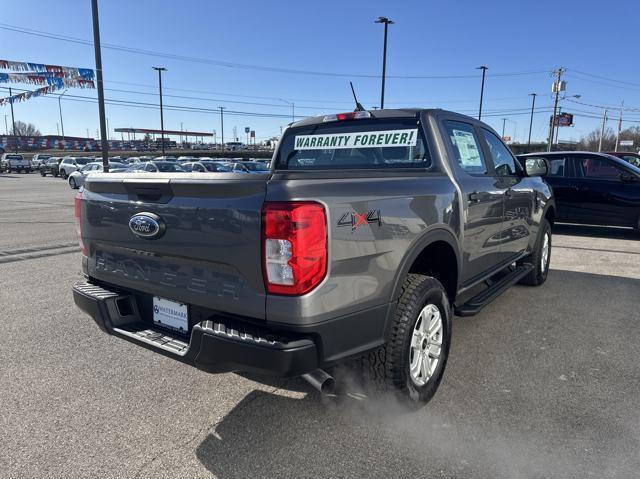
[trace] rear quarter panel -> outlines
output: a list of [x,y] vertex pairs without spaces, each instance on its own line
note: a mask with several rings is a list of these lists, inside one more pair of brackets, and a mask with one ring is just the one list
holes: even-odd
[[322,284],[307,295],[296,297],[267,295],[266,316],[269,321],[301,325],[316,323],[352,313],[387,304],[391,301],[397,273],[406,255],[427,229],[438,225],[451,230],[456,230],[458,212],[455,188],[447,176],[441,173],[423,173],[409,176],[359,177],[287,179],[278,179],[278,174],[268,184],[266,201],[311,200],[324,203],[327,213],[329,261],[327,274]]

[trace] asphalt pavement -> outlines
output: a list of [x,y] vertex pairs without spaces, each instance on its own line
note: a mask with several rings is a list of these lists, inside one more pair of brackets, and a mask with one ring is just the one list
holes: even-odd
[[407,411],[390,398],[371,398],[357,386],[340,402],[327,404],[301,380],[273,381],[266,385],[236,374],[210,375],[103,333],[73,303],[70,286],[79,278],[80,261],[73,224],[73,193],[64,180],[36,175],[0,175],[0,326],[3,332],[0,348],[0,477],[181,477],[321,477],[636,478],[640,469],[640,237],[630,230],[562,225],[555,229],[550,276],[543,287],[514,286],[475,317],[454,319],[452,351],[442,385],[432,402],[416,412]]

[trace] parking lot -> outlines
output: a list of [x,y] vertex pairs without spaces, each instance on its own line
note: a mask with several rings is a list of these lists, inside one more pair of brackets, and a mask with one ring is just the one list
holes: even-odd
[[302,380],[272,381],[268,386],[236,374],[209,375],[124,341],[107,336],[72,303],[71,285],[80,278],[80,259],[74,230],[72,189],[59,178],[12,174],[0,176],[0,319],[4,331],[0,357],[0,472],[1,477],[538,477],[637,477],[640,461],[640,418],[637,402],[640,397],[640,237],[631,230],[560,225],[555,230],[550,277],[541,288],[514,286],[475,317],[455,319],[452,350],[443,383],[433,401],[415,413],[406,411],[390,399],[372,399],[353,394],[337,404],[327,404]]

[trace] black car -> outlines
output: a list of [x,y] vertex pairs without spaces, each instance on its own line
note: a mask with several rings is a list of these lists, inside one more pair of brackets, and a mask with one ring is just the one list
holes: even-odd
[[621,159],[607,154],[588,152],[546,152],[521,155],[517,158],[522,162],[543,158],[549,162],[549,169],[544,179],[552,186],[557,204],[557,221],[576,223],[633,227],[640,230],[640,169]]
[[62,157],[52,157],[42,162],[39,166],[39,171],[41,176],[45,176],[49,174],[55,177],[59,176],[59,165],[62,160]]

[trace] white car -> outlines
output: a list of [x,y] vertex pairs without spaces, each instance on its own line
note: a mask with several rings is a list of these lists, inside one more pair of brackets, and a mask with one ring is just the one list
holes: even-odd
[[95,161],[93,158],[79,157],[72,157],[68,156],[70,157],[65,157],[59,165],[59,174],[63,179],[67,179],[71,173],[78,170],[89,163]]
[[[68,179],[69,186],[73,189],[77,189],[84,185],[86,178],[89,174],[103,172],[103,164],[100,162],[92,162],[87,164],[78,170],[71,172]],[[109,172],[120,172],[125,170],[128,165],[118,162],[113,162],[109,161]]]

